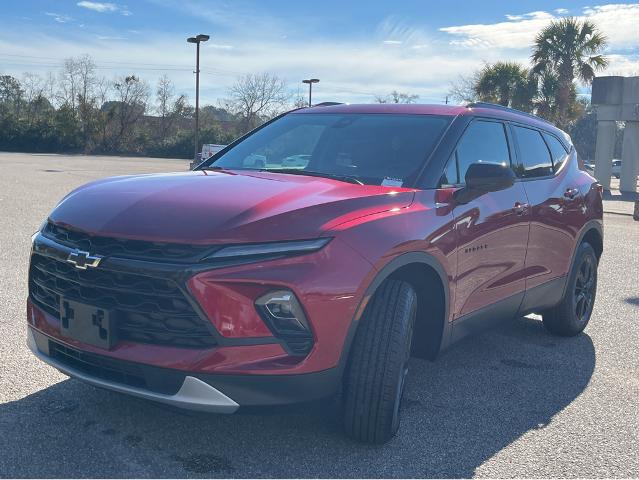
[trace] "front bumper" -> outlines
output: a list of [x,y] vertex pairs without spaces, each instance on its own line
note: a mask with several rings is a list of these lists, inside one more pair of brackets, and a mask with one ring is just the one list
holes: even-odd
[[[106,357],[78,350],[42,333],[29,326],[27,334],[27,344],[36,357],[65,374],[95,386],[185,409],[217,413],[233,413],[241,407],[249,407],[283,405],[313,401],[333,395],[338,389],[341,377],[339,367],[309,374],[289,375],[216,375],[187,372],[122,361],[115,361]],[[50,354],[52,345],[60,348],[74,351],[81,355],[87,355],[99,361],[110,362],[109,369],[115,369],[119,365],[128,370],[135,369],[137,375],[144,380],[144,387],[128,384],[124,381],[118,381],[101,374],[104,370],[87,368],[79,368],[72,362],[62,360]],[[131,378],[123,374],[121,378]]]
[[[119,360],[174,370],[224,376],[263,375],[308,375],[343,366],[345,342],[368,281],[374,270],[368,262],[336,238],[320,251],[307,255],[234,265],[218,266],[134,260],[112,256],[104,256],[98,269],[87,271],[90,278],[74,281],[75,269],[62,285],[58,285],[54,271],[39,280],[53,293],[48,303],[33,292],[31,273],[27,311],[28,322],[36,330],[71,347]],[[171,338],[138,338],[139,322],[128,314],[122,323],[117,320],[116,345],[103,352],[61,333],[59,299],[63,297],[93,306],[96,298],[110,310],[129,312],[131,303],[154,307],[143,315],[167,308],[166,302],[179,293],[183,296],[177,300],[187,311],[169,312],[152,324],[162,327],[162,334],[168,334]],[[268,290],[291,289],[302,304],[313,333],[313,345],[309,353],[303,355],[288,348],[288,341],[272,334],[255,308],[254,301]],[[40,234],[34,236],[31,271],[34,258],[44,258],[66,266],[73,249]],[[198,327],[197,332],[187,331],[184,340],[195,335],[209,341],[206,345],[193,345],[173,340],[173,320],[184,315],[194,319],[191,326]],[[145,286],[145,291],[126,290],[122,299],[114,296],[122,276],[132,280],[124,283]],[[164,285],[156,292],[154,287],[146,291],[146,282],[136,282],[142,278],[172,285],[171,297],[167,299],[163,293]],[[89,283],[91,294],[75,289],[68,291],[67,285],[84,284],[85,279]],[[196,295],[191,289],[201,289]]]

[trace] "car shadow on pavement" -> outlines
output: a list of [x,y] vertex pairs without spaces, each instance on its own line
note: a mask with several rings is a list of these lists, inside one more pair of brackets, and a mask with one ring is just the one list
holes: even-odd
[[141,400],[94,388],[74,380],[65,380],[22,399],[0,406],[0,477],[400,477],[471,477],[480,465],[526,433],[544,428],[587,387],[595,366],[595,350],[587,333],[570,339],[550,336],[537,319],[526,317],[512,321],[482,335],[464,341],[434,362],[413,360],[404,401],[401,431],[396,438],[384,446],[361,445],[342,436],[336,401],[326,402],[322,407],[295,409],[288,413],[237,414],[231,416],[181,413]]
[[639,297],[629,297],[625,299],[625,303],[626,302],[632,305],[639,306]]

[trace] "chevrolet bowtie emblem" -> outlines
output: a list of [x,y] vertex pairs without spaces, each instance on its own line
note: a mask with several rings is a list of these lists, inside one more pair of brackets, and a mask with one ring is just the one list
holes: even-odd
[[77,250],[70,253],[67,258],[67,262],[73,264],[75,268],[85,270],[89,267],[94,268],[98,266],[102,260],[102,256],[91,256],[89,252],[81,251]]

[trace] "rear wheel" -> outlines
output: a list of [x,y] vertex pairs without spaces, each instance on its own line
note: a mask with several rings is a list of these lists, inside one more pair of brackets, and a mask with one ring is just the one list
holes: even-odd
[[369,443],[383,443],[391,439],[399,428],[400,408],[408,367],[417,303],[417,297],[413,288],[407,282],[396,280],[387,280],[380,287],[371,300],[363,316],[352,345],[349,364],[345,377],[343,404],[345,430],[348,435],[358,440]]
[[548,310],[542,314],[544,326],[552,333],[562,336],[573,336],[582,332],[588,323],[592,312],[596,296],[598,259],[592,246],[585,242],[579,245],[578,250],[572,270],[570,274],[563,299],[558,305]]

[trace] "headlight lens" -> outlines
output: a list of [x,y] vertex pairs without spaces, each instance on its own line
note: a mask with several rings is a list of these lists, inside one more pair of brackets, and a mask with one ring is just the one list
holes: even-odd
[[31,239],[31,243],[33,244],[37,236],[46,226],[48,222],[48,219],[45,219],[37,230],[37,231],[32,234]]
[[279,242],[259,244],[252,244],[228,246],[221,249],[206,257],[205,260],[209,260],[228,259],[242,257],[273,256],[296,254],[309,253],[322,249],[332,238],[320,238],[319,239]]

